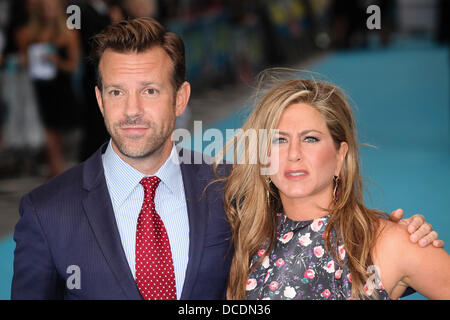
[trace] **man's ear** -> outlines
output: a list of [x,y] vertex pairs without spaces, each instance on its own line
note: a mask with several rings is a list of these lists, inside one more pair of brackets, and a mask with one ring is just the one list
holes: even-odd
[[102,95],[100,90],[97,85],[96,87],[95,85],[95,92],[98,105],[101,112],[104,117],[104,110],[103,106]]
[[176,95],[176,116],[181,116],[184,112],[187,106],[190,96],[191,88],[189,83],[185,81],[180,87],[177,92]]

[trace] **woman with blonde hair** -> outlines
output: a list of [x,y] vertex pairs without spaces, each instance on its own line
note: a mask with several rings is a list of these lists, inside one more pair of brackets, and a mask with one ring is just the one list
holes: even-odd
[[[258,161],[240,161],[234,163],[231,174],[223,179],[226,183],[224,194],[225,209],[233,230],[234,255],[229,279],[228,299],[398,299],[408,286],[432,299],[450,299],[450,258],[444,249],[432,247],[422,248],[410,242],[404,225],[388,221],[385,213],[364,207],[356,129],[351,107],[339,87],[323,82],[301,79],[285,81],[272,89],[261,99],[238,135],[224,150],[225,154],[234,148],[244,147],[243,156],[247,160],[257,157]],[[257,143],[248,143],[248,129],[268,133],[268,139],[256,134]],[[269,164],[272,170],[264,172]],[[251,146],[258,146],[252,151]]]

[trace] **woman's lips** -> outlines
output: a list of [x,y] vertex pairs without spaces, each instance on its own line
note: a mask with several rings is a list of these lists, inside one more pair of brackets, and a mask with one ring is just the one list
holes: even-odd
[[308,174],[309,173],[305,170],[290,170],[285,172],[285,177],[290,180],[300,180],[305,178]]

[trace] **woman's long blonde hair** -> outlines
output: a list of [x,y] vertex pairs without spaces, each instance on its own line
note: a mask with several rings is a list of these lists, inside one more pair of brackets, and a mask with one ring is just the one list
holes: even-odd
[[[339,261],[337,251],[338,243],[344,245],[348,258],[348,265],[352,279],[352,297],[356,299],[364,295],[364,284],[368,277],[366,271],[368,266],[372,265],[371,251],[377,235],[379,217],[386,214],[365,207],[363,203],[362,184],[359,165],[359,150],[354,119],[351,107],[339,88],[330,84],[313,80],[298,79],[285,81],[268,92],[258,103],[240,132],[232,143],[228,143],[223,151],[225,155],[233,146],[246,143],[244,137],[246,130],[253,129],[276,129],[283,111],[292,104],[303,103],[310,105],[321,113],[337,148],[343,140],[348,143],[348,150],[340,176],[340,183],[338,187],[338,196],[328,209],[332,213],[325,230],[327,250]],[[252,164],[243,162],[234,164],[230,176],[219,179],[226,183],[224,194],[224,204],[226,213],[233,230],[234,254],[228,284],[228,296],[232,299],[244,299],[246,292],[246,283],[251,272],[250,267],[251,259],[263,245],[268,245],[266,252],[259,260],[258,265],[274,246],[276,239],[276,213],[283,209],[276,187],[267,181],[267,176],[261,175],[262,163]],[[267,153],[271,139],[267,140],[267,149],[261,148]]]
[[[46,25],[47,22],[44,16],[45,5],[50,5],[43,2],[48,0],[38,0],[29,8],[30,14],[28,23],[28,27],[30,31],[32,39],[38,39],[41,34],[43,29]],[[52,4],[57,12],[57,16],[53,22],[52,29],[57,37],[66,35],[69,31],[66,25],[66,21],[67,17],[65,13],[64,6],[67,2],[64,0],[54,0]]]

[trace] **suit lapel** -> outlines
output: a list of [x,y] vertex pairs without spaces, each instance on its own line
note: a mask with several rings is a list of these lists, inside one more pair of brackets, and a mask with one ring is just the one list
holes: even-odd
[[190,298],[192,290],[196,281],[197,276],[203,252],[203,246],[208,214],[209,211],[206,199],[200,200],[203,191],[204,181],[201,181],[198,172],[199,165],[185,164],[181,162],[180,166],[182,174],[186,198],[189,223],[189,259],[186,271],[185,281],[182,289],[181,299],[185,300]]
[[86,161],[83,173],[83,178],[84,188],[89,192],[83,202],[85,212],[102,252],[112,271],[115,277],[128,299],[142,299],[135,282],[128,264],[122,245],[111,202],[104,175],[103,166],[101,160],[102,149],[105,149],[105,144],[96,154]]

